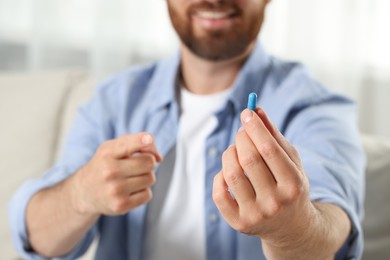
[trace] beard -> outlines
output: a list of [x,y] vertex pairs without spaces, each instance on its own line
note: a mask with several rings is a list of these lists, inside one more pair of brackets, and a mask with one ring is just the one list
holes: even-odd
[[[244,14],[238,5],[232,1],[224,0],[216,2],[202,2],[191,5],[185,13],[181,15],[168,0],[168,9],[172,24],[183,44],[193,53],[198,56],[207,60],[220,61],[231,59],[241,55],[246,51],[248,47],[256,38],[262,25],[264,14],[264,10],[260,10],[255,13]],[[192,21],[192,17],[198,10],[209,11],[228,10],[234,10],[233,18],[233,24],[223,29],[207,30],[202,33],[197,33]]]

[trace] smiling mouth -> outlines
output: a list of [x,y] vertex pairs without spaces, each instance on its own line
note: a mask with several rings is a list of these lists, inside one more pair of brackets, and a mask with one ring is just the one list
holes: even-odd
[[194,13],[195,16],[200,18],[203,19],[215,20],[231,18],[235,16],[236,16],[237,13],[233,10],[228,10],[230,11],[198,11]]

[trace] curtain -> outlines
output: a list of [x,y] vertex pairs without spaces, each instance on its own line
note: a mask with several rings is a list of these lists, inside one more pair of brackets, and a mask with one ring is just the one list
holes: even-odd
[[[103,78],[132,64],[139,63],[146,63],[174,52],[179,44],[177,38],[171,27],[165,0],[0,0],[0,70],[28,70],[75,67],[84,68],[97,78]],[[315,76],[326,85],[355,99],[359,105],[360,128],[364,132],[390,136],[390,118],[386,115],[390,108],[387,99],[390,95],[390,0],[273,0],[268,9],[264,26],[260,36],[267,50],[279,57],[301,61],[306,64]]]
[[362,132],[390,136],[390,117],[388,113],[390,106],[388,101],[390,94],[390,0],[297,0],[293,1],[281,0],[274,0],[269,9],[264,32],[262,37],[268,50],[279,56],[295,60],[303,61],[310,69],[314,75],[328,86],[351,97],[358,102],[360,128]]

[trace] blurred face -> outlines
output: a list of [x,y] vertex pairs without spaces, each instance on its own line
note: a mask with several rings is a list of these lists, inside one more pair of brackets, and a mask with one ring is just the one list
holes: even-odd
[[233,58],[243,54],[248,47],[256,38],[263,22],[265,7],[269,0],[168,0],[168,9],[172,23],[182,42],[189,49],[196,55],[205,59],[216,61],[225,60]]

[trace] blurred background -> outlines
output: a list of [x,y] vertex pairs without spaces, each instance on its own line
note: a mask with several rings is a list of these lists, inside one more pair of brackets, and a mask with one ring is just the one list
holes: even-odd
[[[85,68],[98,79],[102,79],[115,72],[135,63],[145,63],[167,55],[173,52],[177,45],[177,39],[171,27],[167,13],[165,1],[159,0],[66,0],[0,0],[0,70],[34,70],[75,67]],[[390,95],[390,11],[390,1],[386,0],[293,0],[274,0],[270,6],[261,38],[268,51],[280,57],[303,61],[321,81],[330,87],[352,96],[360,105],[361,131],[390,136],[390,121],[385,115],[389,109],[387,99]]]
[[[115,72],[135,63],[145,63],[170,54],[177,48],[177,39],[171,27],[166,8],[166,2],[162,0],[66,0],[0,0],[0,70],[35,70],[77,67],[85,69],[97,79],[103,79]],[[390,108],[386,98],[390,96],[390,9],[390,0],[293,0],[274,0],[269,8],[261,38],[268,51],[280,57],[302,61],[310,68],[314,75],[331,88],[349,95],[359,103],[360,119],[360,127],[363,132],[390,136],[390,121],[386,115]]]
[[[17,188],[27,179],[39,176],[52,165],[58,156],[63,138],[76,113],[77,107],[87,99],[96,83],[133,64],[144,64],[169,55],[177,50],[178,40],[171,27],[165,0],[0,0],[0,175],[3,179],[0,183],[0,259],[19,259],[12,247],[8,226],[6,205]],[[354,99],[358,105],[360,131],[364,133],[363,142],[369,159],[367,170],[365,236],[365,259],[388,259],[390,254],[390,207],[386,206],[390,198],[389,184],[390,180],[390,119],[390,0],[273,0],[268,9],[265,23],[260,37],[266,49],[276,56],[287,59],[301,61],[308,66],[316,78],[329,87]],[[92,259],[93,247],[86,259]]]

